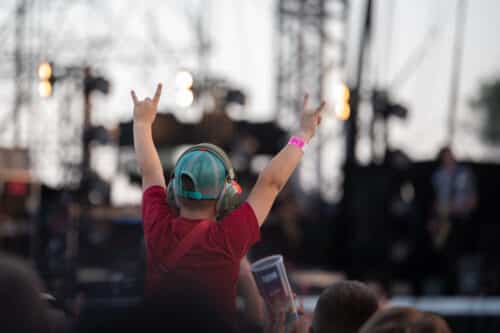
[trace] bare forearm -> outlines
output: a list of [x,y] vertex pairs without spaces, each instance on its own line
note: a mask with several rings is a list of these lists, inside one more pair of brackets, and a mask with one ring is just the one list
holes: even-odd
[[254,210],[260,226],[264,222],[278,194],[286,184],[288,180],[299,163],[303,154],[302,149],[294,145],[289,144],[284,147],[269,163],[260,174],[256,184],[250,193],[247,200]]
[[163,171],[160,159],[152,138],[152,130],[151,125],[138,122],[134,122],[134,144],[136,156],[139,168],[142,175],[143,189],[153,185],[159,185],[165,187],[165,182],[163,174]]
[[300,143],[300,139],[307,143],[314,135],[317,127],[321,120],[321,112],[325,105],[323,101],[314,112],[307,111],[307,94],[304,99],[304,111],[301,116],[301,129],[298,137],[293,140],[299,140],[291,144],[286,145],[271,161],[260,174],[257,182],[248,196],[247,201],[253,209],[260,226],[264,222],[277,196],[284,186],[298,165],[303,155],[303,150],[295,145]]
[[263,181],[274,187],[279,192],[286,184],[288,180],[300,162],[304,152],[299,148],[297,146],[288,144],[274,157],[261,173],[259,178]]

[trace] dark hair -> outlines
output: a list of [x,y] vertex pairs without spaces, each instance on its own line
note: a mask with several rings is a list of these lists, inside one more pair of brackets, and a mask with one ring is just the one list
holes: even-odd
[[34,271],[22,260],[6,255],[0,254],[0,319],[2,332],[49,332],[49,321],[46,305],[41,298],[41,283]]
[[381,310],[377,313],[365,323],[359,332],[362,333],[452,333],[446,322],[440,317],[436,315],[422,312],[413,308],[407,307],[392,307]]
[[369,287],[362,283],[357,281],[340,281],[323,291],[315,308],[312,327],[315,333],[324,333],[328,332],[345,333],[355,333],[378,308],[378,302],[375,294]]
[[453,154],[451,147],[446,145],[447,146],[444,146],[440,149],[436,158],[437,162],[441,164],[443,161],[444,156],[446,153],[450,153]]
[[185,191],[194,191],[195,189],[194,183],[193,181],[188,175],[182,174],[181,177],[182,189]]

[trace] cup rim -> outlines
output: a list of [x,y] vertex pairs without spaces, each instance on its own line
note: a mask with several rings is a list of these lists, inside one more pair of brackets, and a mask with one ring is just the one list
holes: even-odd
[[[258,272],[269,268],[275,265],[276,262],[282,262],[283,258],[283,256],[278,254],[274,255],[273,255],[262,258],[255,262],[251,265],[251,270],[254,272]],[[273,262],[267,265],[266,266],[267,261]]]

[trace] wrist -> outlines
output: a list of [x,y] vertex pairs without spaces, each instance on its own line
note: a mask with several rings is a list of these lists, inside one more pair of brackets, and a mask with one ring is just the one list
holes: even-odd
[[308,134],[308,133],[304,131],[301,131],[297,134],[295,135],[303,139],[306,144],[309,143],[310,139],[312,138],[312,136]]
[[240,269],[239,276],[240,280],[246,280],[253,279],[253,275],[251,271],[246,269]]
[[240,266],[240,276],[253,276],[251,270],[250,265],[247,263],[241,263]]
[[144,120],[134,120],[133,122],[133,126],[139,128],[149,128],[149,130],[152,126],[152,123],[149,122]]
[[288,142],[288,145],[292,145],[297,147],[298,148],[303,151],[306,142],[303,137],[295,135],[294,135],[292,136],[291,136]]

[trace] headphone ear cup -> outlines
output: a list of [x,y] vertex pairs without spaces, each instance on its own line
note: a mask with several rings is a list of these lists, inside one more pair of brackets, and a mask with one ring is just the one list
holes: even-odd
[[241,197],[242,191],[240,185],[235,181],[231,181],[226,183],[217,202],[217,220],[221,220],[225,216],[240,205],[241,201]]

